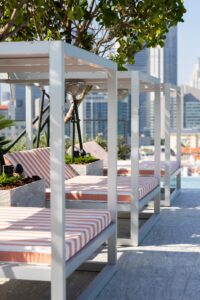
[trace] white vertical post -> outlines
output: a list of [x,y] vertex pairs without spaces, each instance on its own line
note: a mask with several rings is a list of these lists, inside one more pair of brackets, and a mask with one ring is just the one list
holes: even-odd
[[164,192],[165,196],[164,203],[165,206],[170,206],[170,86],[169,84],[165,84],[164,86],[165,98],[165,179]]
[[82,139],[84,138],[84,101],[82,101],[78,108],[79,110],[80,127]]
[[132,197],[131,201],[130,224],[130,228],[131,244],[136,247],[139,243],[139,101],[140,91],[139,72],[135,71],[136,72],[131,72],[131,197]]
[[[160,147],[161,131],[161,108],[160,89],[160,84],[156,84],[155,87],[155,94],[154,111],[155,115],[154,122],[154,136],[155,152],[154,156],[155,164],[155,174],[159,181],[160,183],[160,161],[161,151]],[[154,207],[155,213],[159,213],[160,209],[160,197],[156,197],[156,198],[154,201]]]
[[[176,131],[177,149],[177,159],[180,164],[180,168],[181,166],[181,135],[182,121],[181,119],[182,117],[181,92],[180,88],[178,86],[176,93]],[[177,184],[176,182],[177,189],[180,189],[181,187],[181,174],[180,172],[177,176]]]
[[51,108],[50,113],[50,124],[51,132],[50,130],[51,152],[50,156],[51,176],[51,243],[52,255],[51,278],[51,300],[66,300],[65,262],[65,214],[64,191],[64,54],[62,42],[50,42],[50,104]]
[[[108,74],[108,118],[107,116],[108,122],[108,179],[108,208],[112,213],[112,219],[117,227],[117,105],[118,107],[117,100],[117,79],[115,71],[109,71]],[[110,238],[108,242],[108,260],[109,264],[115,264],[117,259],[116,245],[117,235],[117,229],[115,235]]]
[[26,95],[26,149],[30,149],[29,150],[33,148],[33,134],[32,117],[32,111],[33,113],[32,106],[32,88],[29,84],[25,89]]

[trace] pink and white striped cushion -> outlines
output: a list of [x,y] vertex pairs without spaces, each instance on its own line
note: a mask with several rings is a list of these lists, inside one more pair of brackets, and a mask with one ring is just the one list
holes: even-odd
[[[107,201],[107,176],[78,176],[67,180],[65,188],[65,195],[66,199],[71,200],[76,200]],[[119,176],[117,179],[117,185],[118,201],[125,203],[130,203],[131,199],[131,180],[130,176]],[[155,177],[139,177],[139,196],[140,200],[142,199],[149,193],[159,186],[159,180]],[[49,199],[49,194],[48,197]]]
[[[154,175],[155,165],[155,161],[145,160],[140,162],[139,167],[140,171],[140,175],[148,175],[152,176]],[[120,161],[118,159],[117,165],[118,175],[130,175],[131,173],[131,164],[130,160]],[[170,175],[172,175],[178,168],[179,170],[180,165],[178,161],[170,161]],[[165,162],[163,161],[161,161],[161,171],[160,175],[163,176],[165,175]],[[105,173],[106,175],[106,172]]]
[[[16,166],[17,163],[19,163],[23,166],[25,175],[31,177],[35,175],[39,176],[45,180],[46,187],[50,187],[50,149],[49,147],[47,148],[39,148],[30,150],[18,151],[20,152],[7,153],[4,157],[6,161],[7,164],[10,163]],[[69,165],[65,165],[65,178],[66,180],[78,175],[78,173]]]
[[[0,261],[18,262],[34,264],[51,264],[51,245],[50,210],[46,208],[38,208],[0,207]],[[111,214],[109,211],[101,210],[77,210],[68,209],[65,213],[66,221],[65,227],[66,257],[66,261],[70,259],[94,238],[104,230],[111,222]]]
[[[142,172],[148,171],[146,172],[150,171],[152,176],[154,173],[155,165],[155,161],[149,161],[151,160],[145,161],[145,160],[140,163],[140,172]],[[180,166],[179,161],[172,161],[171,159],[170,164],[170,175],[172,175]],[[160,166],[161,164],[161,176],[164,176],[165,172],[165,161],[161,161]]]

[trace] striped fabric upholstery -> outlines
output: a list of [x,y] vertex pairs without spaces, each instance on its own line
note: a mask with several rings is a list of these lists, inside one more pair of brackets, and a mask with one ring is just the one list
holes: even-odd
[[[107,175],[108,161],[108,156],[106,151],[99,144],[94,141],[90,141],[83,144],[83,147],[86,152],[91,154],[91,155],[103,160],[104,170],[104,175]],[[155,161],[153,161],[147,160],[149,161],[144,161],[140,162],[140,175],[147,175],[154,176]],[[117,163],[117,169],[118,175],[130,175],[131,173],[131,164],[130,160],[118,160]],[[177,161],[170,161],[170,175],[172,175],[180,166],[179,162]],[[165,162],[161,160],[161,176],[165,176]]]
[[[4,207],[0,207],[0,262],[17,262],[35,264],[51,264],[51,245],[50,210],[46,208],[41,209],[37,208]],[[111,222],[111,215],[109,211],[101,210],[75,210],[69,209],[65,211],[66,222],[65,227],[66,257],[66,261],[70,259],[95,237],[103,231]]]
[[[146,161],[141,161],[139,165],[140,170],[139,171],[141,176],[145,176],[148,175],[153,176],[154,174],[155,165],[155,161],[151,161],[145,160]],[[131,164],[130,160],[122,161],[121,160],[119,161],[118,159],[117,166],[118,164],[117,169],[118,175],[130,175],[131,173]],[[180,165],[178,161],[170,161],[170,175],[173,175],[174,172],[180,168]],[[163,176],[165,175],[165,162],[163,161],[161,161],[161,171],[160,175]],[[107,169],[105,169],[104,172],[105,176],[107,173]]]
[[[25,175],[31,177],[35,175],[39,176],[45,180],[46,187],[50,187],[50,148],[36,148],[38,149],[27,150],[16,152],[11,153],[7,153],[4,157],[6,162],[6,164],[11,164],[15,166],[18,162],[19,163],[23,166]],[[65,165],[65,178],[66,180],[78,175],[78,173],[69,165]]]
[[[79,176],[69,179],[66,183],[65,190],[65,194],[66,200],[77,200],[100,201],[107,201],[107,177],[103,176]],[[117,183],[118,201],[121,203],[130,203],[131,199],[131,180],[130,176],[119,176],[117,179]],[[159,186],[159,180],[155,177],[139,177],[139,196],[140,200],[143,198],[157,187]],[[48,199],[50,195],[48,193],[47,198]]]
[[[152,175],[154,174],[155,162],[156,161],[142,161],[140,164],[140,174],[143,175]],[[170,161],[170,175],[172,175],[178,168],[179,170],[180,165],[178,161]],[[164,176],[165,174],[165,162],[163,161],[161,161],[161,176]]]

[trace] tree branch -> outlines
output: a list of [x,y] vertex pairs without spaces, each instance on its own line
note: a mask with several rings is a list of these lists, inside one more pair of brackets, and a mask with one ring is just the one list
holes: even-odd
[[[6,35],[8,37],[9,35],[8,34],[9,30],[13,27],[14,23],[18,16],[20,12],[20,7],[29,1],[27,0],[21,0],[21,1],[17,3],[16,7],[13,9],[10,19],[6,25],[2,28],[0,30],[0,40],[5,39]],[[18,28],[20,28],[20,30],[22,26],[20,24]]]

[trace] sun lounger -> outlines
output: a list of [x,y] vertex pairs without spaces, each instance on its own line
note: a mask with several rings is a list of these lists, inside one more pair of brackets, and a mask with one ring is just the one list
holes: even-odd
[[[4,159],[6,164],[11,164],[15,167],[17,163],[20,163],[23,167],[24,171],[24,175],[32,177],[33,175],[37,175],[45,180],[45,186],[48,187],[50,186],[50,150],[49,146],[44,148],[38,148],[36,149],[19,151],[19,152],[8,153],[4,155]],[[66,165],[65,168],[65,180],[66,180],[78,175],[78,174],[70,165]]]
[[[114,167],[116,162],[116,136],[117,130],[116,125],[117,109],[117,79],[116,75],[117,65],[113,62],[103,59],[69,44],[59,41],[29,42],[1,43],[0,58],[7,62],[1,70],[2,73],[9,71],[10,75],[8,79],[9,83],[20,82],[26,85],[26,135],[27,147],[31,149],[33,140],[32,111],[32,86],[36,83],[40,84],[41,88],[45,85],[49,85],[50,101],[50,113],[42,125],[47,124],[51,148],[50,159],[48,157],[49,168],[44,167],[42,160],[34,154],[34,159],[30,163],[30,171],[36,164],[37,168],[33,173],[44,178],[47,171],[46,186],[51,184],[51,209],[44,210],[45,214],[49,211],[49,220],[45,220],[49,229],[42,227],[42,231],[38,228],[39,235],[35,234],[31,218],[39,214],[41,218],[35,220],[39,227],[44,217],[38,210],[28,215],[29,208],[24,208],[25,217],[20,215],[18,208],[12,208],[7,211],[0,207],[0,223],[4,215],[9,215],[0,229],[0,234],[9,233],[15,226],[20,225],[11,234],[11,238],[4,243],[7,234],[0,238],[0,246],[5,255],[0,264],[0,277],[30,280],[50,281],[52,300],[65,300],[67,292],[66,287],[66,278],[75,270],[80,267],[86,268],[81,265],[87,261],[87,272],[91,266],[88,266],[88,258],[95,256],[103,244],[108,244],[107,261],[103,269],[97,268],[100,272],[97,277],[80,296],[80,299],[94,299],[111,278],[116,270],[117,255],[116,247],[116,171]],[[114,154],[109,161],[109,169],[114,170],[109,175],[108,220],[107,227],[100,228],[102,217],[98,217],[96,211],[91,212],[97,216],[97,223],[89,220],[91,226],[84,223],[88,217],[87,211],[83,221],[79,222],[84,211],[79,212],[76,210],[78,222],[76,227],[69,220],[68,214],[65,222],[64,184],[64,178],[71,177],[71,169],[68,165],[64,171],[64,126],[63,117],[66,93],[69,93],[68,81],[74,78],[71,73],[75,74],[76,82],[79,77],[79,71],[82,75],[86,70],[105,74],[109,107],[108,111],[112,111],[113,117],[108,122],[109,152],[114,147]],[[22,252],[24,258],[24,250],[40,254],[51,251],[51,264],[43,265],[38,262],[34,264],[27,262],[21,262],[19,258],[11,259],[18,252]],[[73,235],[78,247],[72,255],[65,255],[71,249],[66,246],[71,238],[71,232],[67,233],[67,242],[65,229],[71,226],[75,231]],[[28,234],[25,239],[23,235],[19,245],[26,247],[17,252],[14,244],[10,245],[10,241],[16,241],[22,232]],[[34,250],[28,242],[38,241]],[[11,253],[9,261],[5,262],[8,253]],[[108,218],[106,210],[104,219]],[[83,227],[89,228],[87,233]],[[93,269],[95,262],[91,261]],[[28,222],[23,224],[25,218]],[[97,233],[93,236],[92,231]],[[85,238],[88,233],[89,239]]]
[[[50,281],[51,275],[51,236],[50,209],[46,208],[30,208],[8,207],[1,207],[0,212],[0,278],[8,277],[12,279],[37,280]],[[93,255],[94,247],[99,247],[107,240],[111,237],[114,232],[114,225],[111,221],[111,213],[106,210],[79,210],[67,209],[65,213],[66,220],[65,225],[66,258],[65,262],[66,276],[67,278],[79,265],[83,263]],[[103,280],[101,272],[96,280]],[[106,270],[114,273],[114,268]]]
[[[161,174],[161,187],[164,187],[164,194],[167,198],[169,193],[170,195],[170,191],[174,190],[170,197],[172,202],[172,200],[176,193],[174,193],[180,189],[180,181],[181,171],[180,162],[176,160],[171,160],[170,162],[169,173],[169,180],[168,179],[168,174],[166,174],[165,169],[165,161],[161,161],[160,165],[161,169],[160,176]],[[84,150],[94,156],[102,160],[103,160],[104,171],[104,175],[108,174],[107,173],[107,153],[99,144],[94,141],[90,141],[83,144]],[[141,176],[154,176],[155,172],[155,161],[153,160],[144,160],[139,162],[139,172]],[[130,175],[131,173],[131,161],[129,160],[118,160],[117,165],[117,169],[118,175]],[[171,180],[175,178],[176,180],[176,185],[172,188],[174,189],[170,189],[170,184],[171,183],[167,182]]]
[[[3,207],[0,211],[0,262],[4,261],[33,264],[46,265],[51,265],[51,249],[50,214],[50,210],[46,208],[18,208]],[[111,224],[111,215],[109,211],[101,210],[79,210],[67,209],[65,214],[66,220],[65,228],[66,252],[66,262],[75,255],[93,239],[97,236]]]
[[[130,234],[131,238],[126,240],[121,240],[121,242],[119,243],[136,245],[140,242],[151,228],[154,223],[152,220],[156,218],[159,212],[160,200],[160,189],[158,180],[154,177],[139,177],[139,191],[140,195],[138,204],[137,202],[134,209],[132,209],[131,201],[132,197],[131,192],[131,178],[128,176],[120,176],[118,179],[117,189],[118,187],[118,210],[121,211],[131,212],[130,219],[133,220],[139,220],[139,214],[152,199],[155,202],[153,214],[151,221],[146,222],[144,228],[140,230],[137,228],[130,228]],[[66,207],[81,208],[105,208],[107,199],[107,176],[77,176],[77,173],[72,169],[70,165],[65,165],[65,178],[67,182],[65,190]],[[49,164],[50,148],[39,148],[41,149],[26,150],[14,153],[9,153],[4,156],[7,163],[11,163],[15,165],[20,162],[23,165],[25,174],[30,176],[34,175],[38,175],[44,179],[46,183],[46,193],[47,205],[49,206],[50,193],[49,180]]]

